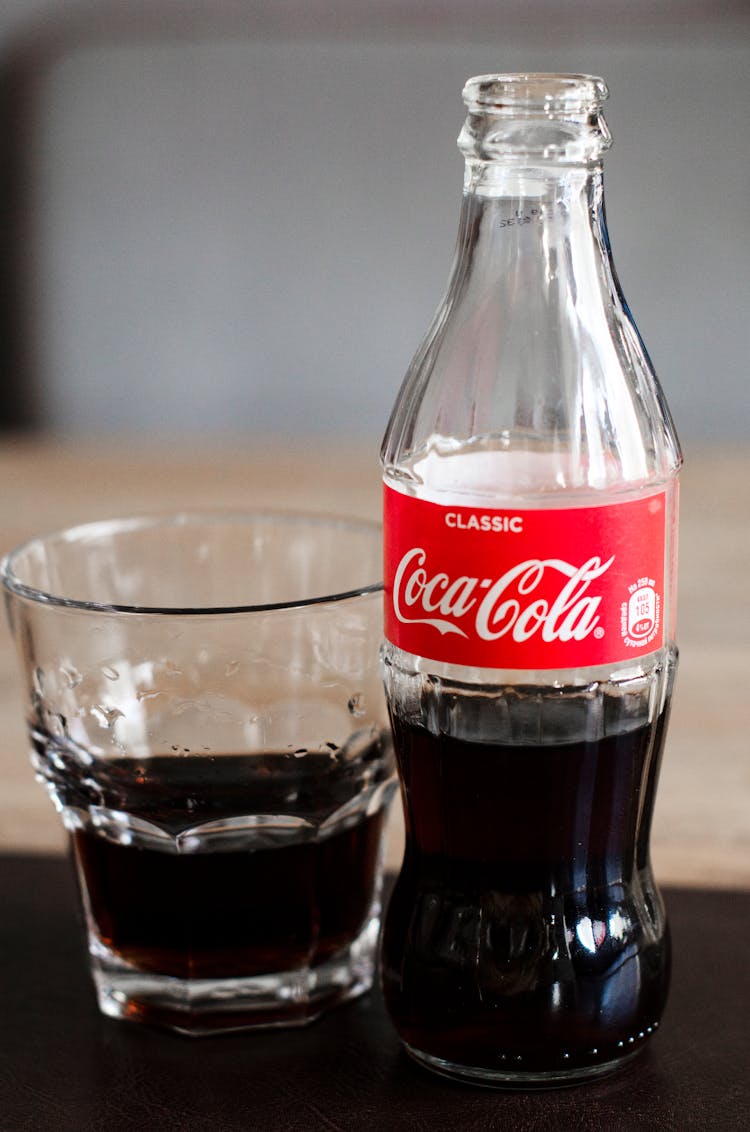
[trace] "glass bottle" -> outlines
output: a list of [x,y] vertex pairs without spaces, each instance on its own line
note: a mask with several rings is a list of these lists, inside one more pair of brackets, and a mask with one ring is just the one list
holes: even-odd
[[405,807],[406,852],[385,927],[382,970],[386,1003],[408,1052],[434,1070],[487,1083],[532,1085],[586,1079],[612,1070],[642,1047],[659,1024],[669,985],[669,930],[648,857],[651,818],[675,668],[675,584],[679,446],[665,400],[616,278],[605,222],[602,159],[611,139],[600,109],[608,91],[602,79],[585,75],[509,74],[472,78],[463,91],[469,113],[458,141],[467,165],[457,246],[446,294],[403,382],[383,443],[386,613],[384,669]]

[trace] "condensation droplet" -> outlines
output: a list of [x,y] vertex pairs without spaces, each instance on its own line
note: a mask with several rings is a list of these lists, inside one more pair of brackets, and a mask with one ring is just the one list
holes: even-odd
[[119,718],[124,718],[124,712],[115,707],[109,709],[104,705],[92,705],[90,711],[106,728],[111,729]]
[[240,667],[239,662],[235,660],[227,664],[224,671],[226,676],[229,677],[234,676],[238,672]]
[[67,721],[65,716],[60,713],[48,712],[46,721],[48,729],[51,735],[58,738],[64,738],[67,734]]
[[138,702],[141,702],[159,697],[163,693],[157,689],[144,689],[136,692],[136,698]]
[[64,666],[60,668],[61,675],[68,688],[75,689],[81,682],[83,678],[81,673],[73,666]]
[[365,715],[365,703],[364,696],[360,691],[351,696],[348,701],[348,709],[351,715],[356,718],[359,718]]
[[101,670],[104,676],[111,681],[115,681],[119,680],[119,673],[113,666],[104,665]]

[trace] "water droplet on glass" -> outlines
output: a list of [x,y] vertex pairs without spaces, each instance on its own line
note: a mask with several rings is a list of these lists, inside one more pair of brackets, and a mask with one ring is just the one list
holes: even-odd
[[119,673],[113,666],[104,665],[101,670],[104,676],[108,679],[112,681],[117,681],[119,678]]
[[73,689],[77,687],[81,682],[83,678],[81,673],[73,666],[64,666],[60,668],[61,675],[68,688]]
[[124,718],[124,712],[115,707],[109,709],[104,705],[97,704],[92,706],[90,710],[92,715],[104,726],[111,730],[118,718]]
[[46,722],[49,733],[53,736],[59,738],[64,738],[67,733],[67,722],[64,715],[49,711],[46,714]]
[[227,664],[225,668],[225,675],[228,677],[234,676],[238,672],[240,667],[239,662],[235,660]]
[[361,693],[356,693],[348,699],[348,709],[351,715],[356,718],[362,717],[365,713],[365,708],[364,695]]

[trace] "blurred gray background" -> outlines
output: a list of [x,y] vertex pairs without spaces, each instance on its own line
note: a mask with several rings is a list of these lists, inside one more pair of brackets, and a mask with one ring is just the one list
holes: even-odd
[[451,259],[461,193],[462,163],[454,142],[464,116],[460,92],[468,75],[499,70],[562,70],[601,73],[611,88],[608,120],[616,142],[606,161],[608,218],[620,279],[686,442],[744,441],[750,426],[750,399],[747,394],[750,16],[743,4],[529,0],[525,3],[285,0],[275,3],[87,3],[4,0],[0,12],[0,108],[3,295],[0,418],[5,427],[37,426],[60,433],[272,433],[379,437],[407,364],[441,296]]

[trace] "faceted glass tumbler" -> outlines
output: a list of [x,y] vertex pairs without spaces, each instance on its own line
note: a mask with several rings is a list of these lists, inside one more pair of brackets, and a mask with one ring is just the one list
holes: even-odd
[[92,969],[100,1008],[107,1015],[162,1025],[189,1034],[307,1023],[331,1007],[364,992],[372,983],[379,926],[385,819],[396,783],[379,663],[382,608],[380,529],[375,523],[281,513],[199,514],[94,523],[33,540],[9,555],[1,565],[7,610],[25,685],[33,765],[70,833],[86,921]]

